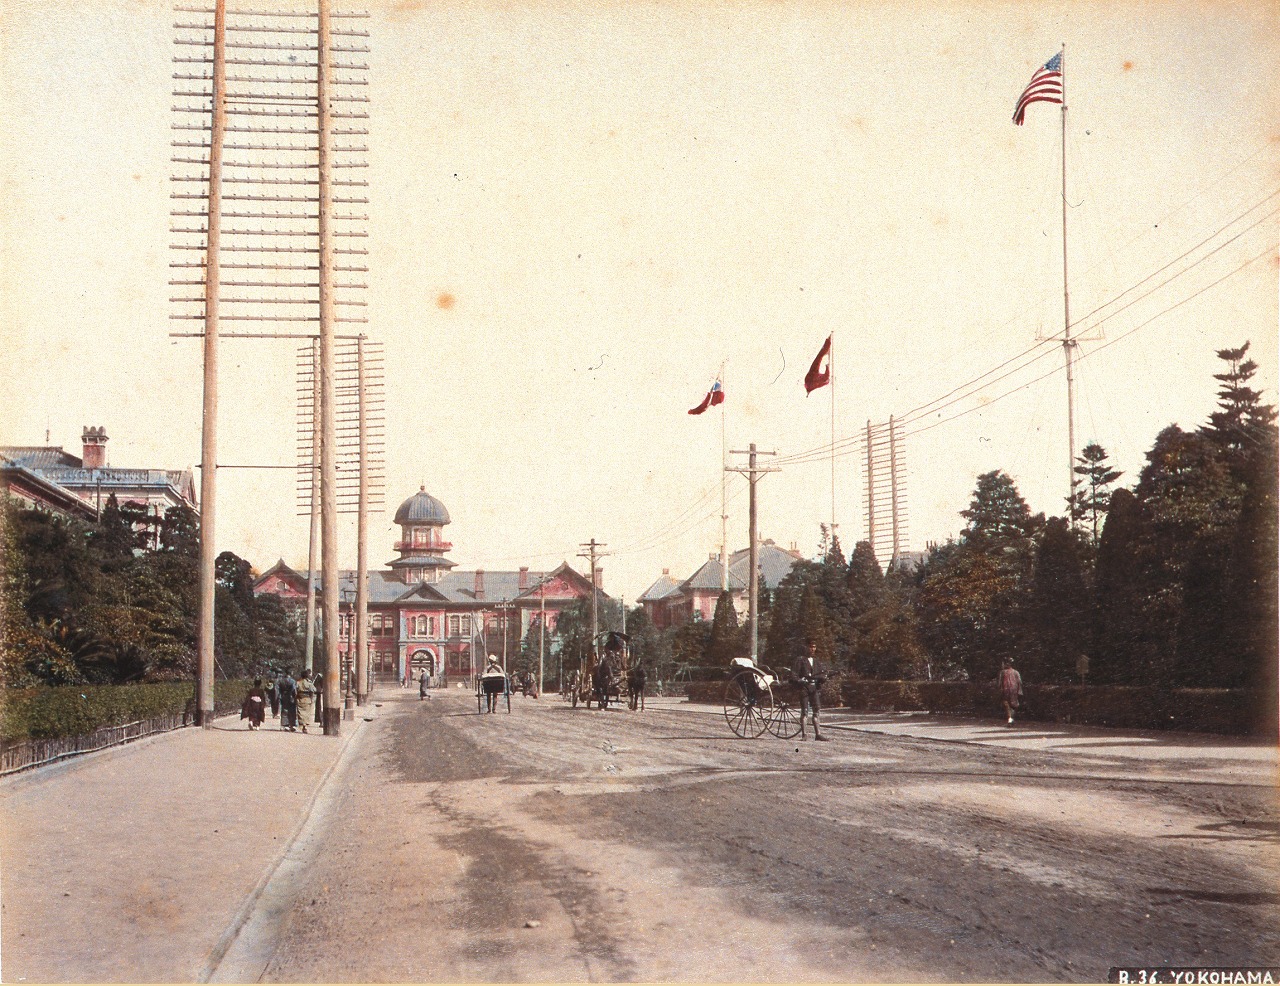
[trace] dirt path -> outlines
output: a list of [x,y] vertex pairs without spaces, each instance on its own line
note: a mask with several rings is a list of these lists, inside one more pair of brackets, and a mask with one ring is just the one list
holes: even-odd
[[1276,795],[1266,783],[1182,783],[1177,762],[1147,763],[1112,748],[1105,763],[1064,755],[843,733],[827,744],[735,740],[720,719],[686,712],[573,711],[556,699],[516,700],[512,715],[476,716],[471,698],[439,695],[429,703],[393,696],[335,791],[314,859],[276,893],[292,901],[281,939],[262,975],[272,981],[1032,981],[1104,979],[1110,965],[1260,965],[1280,962],[1280,871]]

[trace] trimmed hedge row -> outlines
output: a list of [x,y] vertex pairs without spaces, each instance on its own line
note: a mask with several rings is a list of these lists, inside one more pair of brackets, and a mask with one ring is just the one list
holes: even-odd
[[[1160,689],[1152,687],[1027,685],[1018,718],[1027,720],[1098,725],[1119,728],[1186,731],[1236,735],[1276,735],[1275,720],[1259,712],[1258,697],[1245,690],[1211,689]],[[967,682],[932,682],[888,681],[849,678],[828,680],[821,691],[824,707],[844,707],[864,712],[917,711],[997,719],[1004,717],[996,685]],[[695,703],[722,704],[726,685],[719,681],[689,683],[688,700]]]
[[[9,745],[35,739],[55,739],[89,734],[100,728],[171,715],[182,715],[194,694],[194,683],[186,681],[121,685],[43,687],[5,691],[0,699],[0,742]],[[215,712],[227,712],[239,709],[252,683],[247,679],[215,681]]]
[[[727,681],[727,677],[717,681],[691,682],[687,683],[687,700],[692,703],[721,705],[724,700]],[[842,679],[831,679],[823,684],[820,694],[823,707],[837,707],[844,704],[841,689]]]
[[[1126,728],[1189,731],[1242,735],[1269,732],[1255,713],[1255,696],[1244,690],[1212,689],[1163,689],[1148,687],[1057,685],[1026,685],[1019,717],[1024,719]],[[992,718],[1003,717],[999,694],[994,684],[852,680],[842,681],[842,704],[857,711],[918,711]]]

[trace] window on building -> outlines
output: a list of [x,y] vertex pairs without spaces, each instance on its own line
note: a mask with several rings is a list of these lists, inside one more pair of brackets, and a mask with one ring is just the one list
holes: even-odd
[[437,619],[435,616],[431,616],[427,618],[428,620],[428,633],[429,637],[434,638],[437,636]]
[[416,618],[416,631],[419,636],[425,636],[427,633],[427,628],[428,622],[426,616],[420,615]]
[[461,634],[460,616],[456,615],[452,615],[448,617],[449,636],[457,636]]

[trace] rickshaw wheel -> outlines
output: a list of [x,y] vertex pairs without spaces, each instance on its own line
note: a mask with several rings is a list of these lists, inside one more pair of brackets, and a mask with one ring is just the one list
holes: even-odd
[[769,685],[762,682],[753,672],[744,670],[734,674],[726,686],[724,702],[724,716],[731,730],[741,738],[757,738],[767,729],[773,710],[772,694]]
[[785,740],[791,739],[800,734],[803,728],[803,721],[800,708],[784,700],[779,700],[775,706],[768,721],[767,728],[772,735]]

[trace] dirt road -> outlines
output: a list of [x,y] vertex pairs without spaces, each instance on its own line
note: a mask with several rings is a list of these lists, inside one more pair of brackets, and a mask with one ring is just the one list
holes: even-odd
[[333,785],[332,797],[297,867],[283,871],[262,902],[267,914],[244,931],[266,965],[250,972],[270,981],[1099,981],[1113,965],[1212,966],[1280,963],[1280,835],[1274,779],[1219,776],[1199,760],[1128,760],[1120,747],[1100,759],[832,730],[832,743],[736,740],[714,715],[670,709],[645,712],[571,710],[555,696],[514,700],[513,713],[479,716],[469,695],[390,696]]

